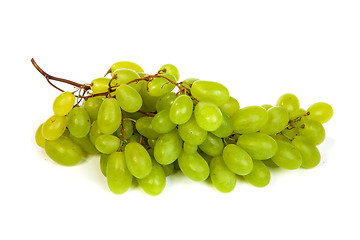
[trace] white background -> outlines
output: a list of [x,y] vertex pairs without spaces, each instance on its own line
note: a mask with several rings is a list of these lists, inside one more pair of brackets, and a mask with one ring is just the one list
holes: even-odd
[[[360,1],[305,1],[105,1],[34,1],[3,1],[0,11],[1,120],[0,213],[0,239],[206,239],[224,238],[243,239],[359,239],[359,177],[359,122],[360,34]],[[84,83],[103,75],[112,63],[122,60],[135,61],[149,73],[155,73],[162,64],[171,63],[179,68],[182,79],[193,77],[222,83],[228,87],[232,96],[238,99],[242,107],[251,105],[274,104],[281,94],[289,92],[298,95],[303,109],[320,100],[330,103],[334,109],[334,118],[324,125],[327,132],[327,139],[319,146],[322,156],[321,164],[313,170],[273,171],[270,186],[259,189],[239,180],[233,193],[222,194],[209,184],[193,182],[182,176],[169,177],[164,193],[157,197],[149,197],[137,187],[122,195],[114,195],[108,190],[105,179],[101,174],[96,157],[73,168],[62,167],[51,161],[34,142],[36,128],[52,114],[52,102],[58,94],[32,66],[29,59],[33,58],[50,74]]]

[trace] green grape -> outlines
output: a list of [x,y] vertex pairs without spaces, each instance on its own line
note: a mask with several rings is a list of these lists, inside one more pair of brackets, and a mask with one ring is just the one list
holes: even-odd
[[240,106],[238,102],[235,98],[231,97],[230,97],[228,101],[219,107],[222,111],[222,112],[227,114],[230,117],[236,113],[240,108]]
[[285,142],[291,143],[292,142],[288,139],[290,138],[288,138],[282,134],[275,134],[277,135],[272,135],[271,137],[276,140],[284,141]]
[[111,81],[111,85],[112,87],[119,86],[123,84],[127,84],[135,89],[136,89],[136,91],[140,92],[141,89],[143,84],[142,85],[142,81],[128,83],[136,79],[140,79],[140,77],[138,73],[133,70],[129,69],[118,69],[112,73],[113,80]]
[[156,196],[160,194],[164,189],[166,184],[166,178],[164,170],[159,164],[154,161],[152,163],[152,169],[150,173],[146,177],[137,180],[141,188],[148,194],[152,196]]
[[146,114],[138,112],[133,113],[129,113],[124,111],[121,113],[123,114],[123,118],[125,119],[128,118],[126,119],[136,120],[144,116],[145,114],[146,116]]
[[220,155],[222,153],[224,146],[224,144],[221,138],[218,137],[211,133],[208,133],[206,138],[204,142],[203,143],[199,145],[199,148],[205,153],[210,156],[214,156],[213,157]]
[[133,176],[140,179],[145,177],[150,174],[152,167],[152,161],[149,154],[144,147],[140,144],[135,142],[130,142],[132,143],[128,143],[125,147],[125,154],[126,164],[129,170]]
[[85,137],[89,133],[91,125],[90,118],[85,108],[81,107],[74,107],[70,112],[67,119],[67,127],[72,135],[78,138],[81,138]]
[[144,70],[137,64],[133,62],[127,61],[121,61],[113,64],[110,68],[111,75],[112,73],[119,69],[130,69],[136,72],[144,72]]
[[273,107],[267,110],[268,114],[268,119],[266,123],[261,127],[260,132],[270,135],[278,133],[287,127],[289,120],[289,116],[285,108],[281,107]]
[[176,124],[171,121],[170,119],[169,112],[171,111],[167,110],[162,110],[164,111],[159,112],[153,117],[151,125],[155,131],[161,134],[167,133],[171,131],[175,128],[176,128]]
[[238,145],[242,148],[251,156],[253,160],[265,160],[269,158],[273,157],[277,150],[277,144],[275,140],[271,137],[268,135],[261,133],[248,133],[250,134],[245,134],[238,137],[237,145]]
[[59,138],[64,132],[66,128],[67,122],[67,120],[65,116],[58,116],[54,115],[48,119],[42,126],[42,133],[43,137],[47,140],[55,140]]
[[142,135],[148,138],[152,139],[156,139],[160,134],[153,129],[152,123],[153,117],[143,117],[138,119],[135,126],[136,126],[136,130]]
[[106,98],[101,105],[98,113],[97,122],[99,128],[102,133],[107,134],[111,134],[115,132],[119,127],[121,123],[122,115],[120,107],[118,101],[114,98]]
[[271,177],[270,171],[269,170],[265,164],[261,161],[256,161],[256,159],[253,163],[253,168],[251,172],[247,175],[244,176],[244,179],[254,186],[259,187],[264,187],[268,185],[270,181]]
[[[157,97],[163,96],[163,95],[172,91],[175,87],[174,83],[178,82],[177,81],[175,77],[171,74],[163,73],[165,74],[162,74],[158,77],[154,78],[152,81],[148,82],[148,91],[149,95]],[[170,81],[162,77],[165,77],[171,80],[173,83],[169,82]]]
[[268,113],[264,108],[257,106],[250,106],[243,108],[238,111],[231,117],[235,132],[241,134],[249,133],[253,133],[259,131],[266,123],[268,119]]
[[190,118],[192,114],[193,110],[193,102],[191,98],[187,95],[179,95],[174,101],[170,108],[170,111],[169,116],[172,122],[176,124],[183,124],[187,122]]
[[95,145],[96,140],[98,136],[102,135],[102,133],[99,128],[97,122],[98,121],[94,121],[91,126],[89,133],[89,138],[92,144]]
[[96,98],[94,97],[86,100],[84,104],[84,107],[88,113],[90,118],[92,122],[96,120],[97,120],[98,112],[103,101],[104,100],[100,98]]
[[195,81],[190,88],[192,96],[198,100],[201,101],[214,103],[215,105],[220,106],[224,104],[229,101],[230,95],[229,97],[229,92],[227,88],[221,84],[216,82],[205,81],[199,80],[200,81]]
[[288,93],[281,96],[280,97],[277,102],[277,106],[285,108],[289,114],[291,120],[292,119],[296,116],[296,115],[300,108],[300,104],[298,98],[294,95],[290,93]]
[[45,139],[42,134],[42,130],[43,124],[41,124],[38,128],[35,135],[35,140],[38,146],[42,147],[43,149],[45,144]]
[[240,147],[234,144],[228,144],[223,150],[222,158],[227,167],[234,173],[240,175],[245,175],[249,174],[252,170],[253,166],[253,161],[249,154],[243,149]]
[[289,139],[291,139],[299,135],[299,128],[295,127],[288,127],[290,128],[286,128],[280,133],[284,134],[282,135]]
[[140,93],[141,95],[143,100],[143,104],[142,109],[149,112],[155,112],[156,110],[156,104],[160,97],[155,96],[151,96],[147,90],[147,84],[143,84]]
[[184,80],[181,85],[183,89],[184,88],[190,89],[192,84],[196,81],[200,80],[197,78],[188,78]]
[[110,155],[108,154],[101,154],[100,157],[100,169],[103,175],[106,177],[107,173],[106,172],[108,159]]
[[290,143],[279,140],[275,141],[277,142],[278,149],[275,155],[271,158],[274,163],[278,166],[282,168],[290,170],[297,169],[301,166],[302,162],[302,158],[300,153],[295,146]]
[[305,121],[299,130],[299,135],[302,136],[307,139],[309,143],[311,143],[315,145],[318,145],[322,143],[325,139],[325,130],[321,123],[317,122],[319,121],[308,119],[310,120]]
[[55,115],[60,116],[64,116],[68,114],[73,107],[75,103],[75,95],[70,92],[63,92],[54,100],[53,105],[53,110]]
[[121,108],[127,112],[133,113],[134,112],[138,111],[141,107],[143,103],[140,94],[132,87],[128,85],[123,84],[118,87],[115,92],[116,98],[118,101]]
[[90,86],[93,94],[105,93],[108,92],[109,85],[110,79],[105,77],[101,77],[101,78],[94,79],[91,83]]
[[133,124],[131,120],[124,120],[122,124],[118,129],[116,133],[116,135],[120,138],[129,139],[133,134]]
[[106,154],[110,154],[118,150],[120,146],[120,139],[117,137],[113,135],[101,135],[97,137],[95,142],[95,146],[99,152]]
[[176,129],[175,129],[169,133],[164,134],[159,137],[156,142],[154,149],[154,156],[157,162],[163,165],[166,165],[172,163],[178,158],[181,153],[182,149],[182,143],[183,143]]
[[272,105],[268,104],[264,104],[260,106],[267,110],[273,107]]
[[107,183],[109,188],[113,193],[117,194],[121,194],[127,191],[130,187],[132,183],[132,179],[133,177],[127,168],[125,158],[125,154],[122,152],[115,152],[108,156],[108,157],[106,169]]
[[174,163],[166,165],[161,165],[163,168],[165,175],[166,176],[168,176],[174,173],[175,171],[174,167]]
[[183,151],[178,160],[178,163],[181,170],[187,177],[194,181],[202,181],[206,179],[209,175],[209,168],[208,164],[205,160],[199,153],[189,154]]
[[280,166],[278,166],[273,162],[271,158],[270,159],[264,160],[261,161],[268,167],[273,168],[277,168]]
[[196,106],[194,110],[194,114],[197,124],[202,128],[207,131],[214,131],[218,129],[222,123],[222,113],[218,107],[215,104],[206,102],[199,102]]
[[233,172],[228,169],[223,160],[221,156],[217,156],[212,159],[210,163],[210,174],[211,180],[215,187],[221,192],[226,193],[230,192],[235,188],[236,182],[236,176]]
[[292,119],[300,118],[301,116],[301,118],[307,116],[307,114],[305,113],[307,113],[303,108],[299,108],[299,109],[296,114],[295,113]]
[[154,148],[156,143],[157,139],[147,139],[147,141],[148,145],[152,148]]
[[174,65],[170,64],[166,64],[162,66],[162,68],[161,66],[159,70],[167,69],[166,70],[165,72],[168,74],[172,74],[175,78],[177,82],[178,81],[180,77],[180,74],[178,70]]
[[136,132],[137,133],[135,133],[129,138],[128,142],[140,142],[141,135],[140,134]]
[[209,166],[210,164],[210,163],[213,157],[208,155],[205,153],[200,149],[199,149],[198,153],[202,156],[207,163]]
[[193,153],[197,152],[198,146],[196,145],[191,144],[187,142],[184,142],[183,145],[183,151],[184,151],[189,154],[193,154]]
[[328,122],[332,117],[333,115],[333,108],[328,104],[323,102],[319,102],[310,106],[307,111],[310,113],[308,117],[310,119],[315,120],[323,124],[324,123]]
[[227,113],[222,112],[222,122],[220,126],[217,130],[211,132],[216,136],[221,138],[225,138],[231,135],[232,134],[234,129],[231,118],[226,114]]
[[65,136],[60,136],[58,139],[54,140],[47,140],[46,139],[44,148],[46,153],[50,158],[56,162],[61,165],[68,166],[73,166],[80,162],[82,158],[82,151],[80,147],[72,141],[69,137]]
[[91,154],[96,154],[100,152],[96,149],[96,148],[91,142],[89,138],[90,137],[86,135],[85,137],[80,138],[76,137],[71,134],[69,134],[69,136],[73,142],[80,146],[84,152]]
[[169,110],[177,96],[176,93],[172,92],[170,92],[164,95],[159,98],[158,99],[156,103],[156,111],[159,112],[163,110]]
[[321,157],[320,153],[316,146],[310,143],[309,143],[307,139],[301,136],[297,136],[292,142],[293,145],[299,150],[302,157],[302,161],[301,168],[309,169],[314,167],[318,165],[320,163]]
[[178,126],[179,135],[183,140],[184,141],[194,145],[199,145],[205,141],[207,135],[207,131],[199,127],[193,115],[189,120],[189,121],[184,124]]

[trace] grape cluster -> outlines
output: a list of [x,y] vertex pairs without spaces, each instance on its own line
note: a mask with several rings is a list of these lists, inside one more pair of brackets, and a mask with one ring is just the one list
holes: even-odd
[[[252,106],[241,108],[237,100],[229,95],[228,89],[219,83],[190,78],[179,83],[179,70],[171,64],[163,65],[155,75],[145,74],[142,68],[135,63],[123,61],[113,64],[105,77],[95,79],[89,84],[77,85],[77,92],[62,92],[54,101],[53,106],[54,115],[38,127],[35,137],[37,144],[44,149],[47,155],[60,165],[71,166],[78,164],[88,155],[100,154],[100,170],[106,178],[109,189],[116,194],[121,194],[127,191],[135,180],[148,195],[159,195],[166,186],[166,177],[179,171],[192,180],[200,182],[210,178],[214,186],[221,192],[231,192],[235,187],[238,175],[256,187],[264,187],[270,183],[270,167],[278,167],[291,170],[300,168],[309,169],[318,165],[320,161],[320,154],[316,146],[324,141],[325,132],[322,124],[330,120],[333,114],[332,108],[329,104],[320,102],[314,104],[306,110],[300,108],[299,100],[295,95],[288,93],[281,96],[274,107],[270,105]],[[38,66],[34,64],[40,72],[44,73]],[[49,74],[44,74],[49,81]]]

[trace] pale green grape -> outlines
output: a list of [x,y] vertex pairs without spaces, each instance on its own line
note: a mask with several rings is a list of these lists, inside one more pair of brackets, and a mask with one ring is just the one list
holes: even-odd
[[246,175],[250,173],[253,167],[253,161],[249,154],[243,149],[240,147],[234,144],[228,144],[223,150],[222,157],[224,162],[229,169],[230,170],[234,173],[240,175]]
[[259,187],[264,187],[268,185],[270,181],[271,177],[270,171],[269,170],[265,164],[261,161],[256,161],[256,159],[253,163],[253,167],[252,171],[248,174],[244,176],[244,179],[254,186]]
[[174,167],[174,163],[166,165],[161,165],[163,168],[165,175],[166,176],[168,176],[174,173],[175,171]]
[[277,142],[278,149],[275,155],[271,158],[274,163],[278,166],[282,168],[291,170],[296,169],[300,167],[302,163],[302,158],[300,153],[295,146],[290,143],[279,140],[275,141]]
[[111,134],[115,132],[119,127],[121,123],[122,115],[120,107],[118,101],[114,98],[106,98],[101,105],[98,113],[97,122],[99,128],[102,133],[107,134]]
[[206,102],[199,102],[196,106],[194,110],[194,114],[197,124],[202,128],[207,131],[214,131],[218,129],[222,123],[222,113],[218,107],[215,104]]
[[299,117],[305,117],[305,114],[307,116],[306,112],[307,113],[303,108],[302,108],[299,108],[299,109],[296,114],[295,113],[292,119],[295,119]]
[[196,81],[200,80],[197,78],[188,78],[186,79],[182,82],[182,87],[185,88],[190,89],[192,84]]
[[43,137],[47,140],[55,140],[59,138],[64,132],[66,128],[67,122],[67,120],[65,116],[58,116],[54,115],[48,119],[42,126],[42,133]]
[[288,127],[290,128],[286,128],[283,130],[282,131],[283,136],[284,136],[289,139],[291,139],[299,135],[299,128],[297,127]]
[[191,144],[187,142],[184,142],[183,145],[183,151],[184,151],[189,154],[193,154],[193,153],[197,152],[198,146],[196,145]]
[[143,110],[150,112],[155,112],[156,110],[156,104],[160,97],[155,96],[151,96],[147,90],[146,84],[143,84],[140,93],[143,100],[143,104],[142,109]]
[[156,196],[160,194],[164,189],[166,184],[166,178],[164,170],[159,164],[154,161],[152,163],[152,169],[150,173],[146,177],[137,180],[141,188],[148,194],[152,196]]
[[190,118],[192,114],[193,110],[193,102],[191,98],[187,95],[179,95],[174,101],[170,108],[169,116],[172,122],[176,124],[183,124],[187,122]]
[[222,122],[220,126],[217,130],[211,132],[216,136],[221,138],[225,138],[231,135],[232,134],[234,129],[231,118],[226,114],[227,113],[222,112]]
[[152,120],[152,126],[155,131],[162,134],[167,133],[173,130],[176,126],[177,125],[170,120],[169,112],[171,111],[167,110],[162,110],[155,115]]
[[236,182],[236,176],[233,172],[228,169],[223,160],[221,156],[217,156],[212,159],[210,163],[210,174],[211,180],[215,187],[221,192],[226,193],[230,192],[235,188]]
[[121,194],[127,191],[130,187],[132,183],[132,179],[133,177],[127,168],[125,158],[125,154],[122,152],[115,152],[108,156],[106,169],[107,183],[109,188],[113,193],[117,194]]
[[[169,79],[173,82],[176,83],[177,81],[175,77],[171,74],[163,73],[165,74],[161,74],[162,77],[157,77],[148,83],[148,91],[149,95],[157,97],[159,97],[163,95],[172,91],[175,87],[175,85],[167,80],[167,78]],[[165,77],[167,77],[166,78],[162,78]]]
[[136,142],[136,143],[140,142],[140,138],[141,138],[140,134],[136,132],[136,133],[133,134],[128,140],[128,142]]
[[162,66],[162,68],[161,66],[159,70],[161,70],[166,69],[166,73],[168,74],[172,74],[175,78],[177,82],[178,81],[180,77],[180,74],[178,70],[174,65],[170,64],[166,64]]
[[321,123],[320,123],[317,121],[309,119],[310,120],[306,120],[302,125],[299,130],[299,135],[302,136],[307,139],[309,143],[311,143],[315,145],[318,145],[322,143],[325,139],[325,130]]
[[108,159],[110,155],[108,154],[101,154],[100,157],[100,169],[103,175],[106,177],[107,174],[106,173]]
[[163,165],[166,165],[172,163],[178,158],[181,153],[182,149],[182,143],[183,143],[176,129],[175,129],[169,133],[164,134],[159,137],[156,142],[154,149],[154,156],[157,162]]
[[117,137],[113,135],[101,135],[97,137],[95,142],[95,146],[99,152],[106,154],[110,154],[118,150],[120,146],[120,139]]
[[67,119],[67,126],[69,130],[72,135],[78,138],[82,138],[86,136],[89,133],[91,125],[90,118],[85,108],[81,107],[74,107],[70,112]]
[[121,61],[114,63],[110,68],[111,74],[112,76],[114,72],[119,69],[130,69],[136,72],[144,72],[144,70],[137,64],[133,62],[127,61]]
[[88,113],[90,118],[92,122],[96,120],[97,120],[98,112],[103,101],[104,100],[100,98],[96,98],[94,97],[86,100],[84,104],[84,107]]
[[88,136],[87,135],[84,137],[80,138],[76,137],[71,134],[69,134],[69,136],[73,142],[80,146],[84,152],[91,154],[96,154],[100,152],[96,149],[96,148],[91,142]]
[[236,113],[240,108],[240,106],[238,102],[235,98],[231,97],[230,97],[228,101],[219,107],[222,111],[222,112],[227,114],[230,117]]
[[133,82],[129,84],[128,83],[136,79],[139,79],[140,77],[138,73],[133,70],[129,69],[118,69],[112,73],[113,80],[111,81],[111,85],[112,87],[117,86],[119,86],[123,84],[127,84],[135,89],[136,89],[136,91],[140,92],[142,85],[142,81],[137,82]]
[[205,140],[202,144],[199,145],[199,148],[205,153],[210,156],[214,156],[213,157],[217,156],[221,154],[224,147],[224,144],[221,138],[218,137],[211,133],[207,133],[207,136]]
[[230,98],[228,89],[220,83],[207,81],[198,80],[200,81],[195,81],[192,85],[190,89],[193,96],[195,98],[200,101],[209,102],[213,103],[218,106],[220,106],[226,103],[229,99]]
[[60,136],[58,139],[54,140],[47,140],[46,139],[44,148],[46,153],[50,158],[56,162],[61,165],[68,166],[73,166],[80,162],[82,158],[82,151],[80,147],[72,141],[69,137],[65,136]]
[[183,140],[184,141],[194,145],[199,145],[205,141],[207,135],[207,131],[199,127],[193,115],[189,120],[189,121],[184,124],[178,126],[179,135]]
[[[109,85],[110,79],[105,77],[101,77],[101,78],[94,79],[91,83],[90,86],[93,94],[105,93],[108,92]],[[104,96],[105,98],[105,95]]]
[[329,121],[332,118],[333,114],[333,108],[328,104],[323,102],[319,102],[310,106],[307,111],[310,113],[308,117],[310,119],[315,120],[321,123],[325,123]]
[[158,99],[156,103],[156,111],[159,112],[163,110],[169,110],[177,96],[176,93],[172,92],[170,92],[164,95],[159,98]]
[[289,116],[285,108],[281,107],[273,107],[267,110],[268,114],[268,119],[266,123],[261,127],[260,132],[270,135],[278,133],[284,129],[288,124],[289,120]]
[[273,107],[272,105],[268,104],[264,104],[260,106],[267,110]]
[[143,103],[140,94],[132,87],[128,85],[123,84],[118,87],[115,92],[116,98],[118,101],[121,108],[127,112],[133,113],[134,112],[138,111],[141,107]]
[[142,135],[148,138],[152,139],[156,139],[160,134],[153,129],[152,123],[153,117],[143,117],[138,119],[135,126],[136,126],[136,130]]
[[278,100],[276,105],[280,107],[284,107],[287,111],[289,113],[290,119],[293,119],[296,115],[300,108],[300,104],[298,98],[294,95],[290,93],[289,93],[282,95]]
[[60,116],[64,116],[68,114],[73,107],[75,103],[75,95],[70,92],[63,92],[54,100],[53,105],[53,110],[55,115]]
[[135,142],[130,142],[132,143],[128,143],[125,147],[125,158],[127,167],[132,175],[135,177],[140,179],[145,177],[150,174],[152,167],[152,161],[149,154],[144,147],[140,144]]
[[116,135],[120,138],[129,139],[133,134],[133,124],[131,120],[124,120],[122,124],[118,129],[116,133]]
[[41,124],[38,128],[35,135],[35,140],[38,146],[42,147],[43,149],[45,144],[45,139],[42,134],[42,128],[43,124]]
[[277,150],[277,144],[275,140],[271,137],[268,135],[261,133],[248,133],[250,134],[245,134],[238,137],[237,145],[238,145],[242,148],[251,156],[253,160],[265,160],[269,158],[273,157]]
[[98,126],[97,121],[94,121],[91,126],[89,133],[89,138],[91,142],[91,143],[95,145],[95,144],[97,137],[103,134],[100,130]]
[[209,168],[208,164],[205,160],[199,153],[189,154],[183,151],[178,160],[178,163],[181,170],[187,177],[194,181],[201,181],[206,180],[209,175]]
[[244,108],[243,108],[238,111],[231,117],[234,129],[235,132],[241,134],[249,133],[253,133],[259,131],[266,123],[268,119],[268,113],[264,108],[257,106],[249,106]]
[[312,168],[316,166],[320,163],[321,157],[320,153],[316,146],[310,143],[309,143],[307,139],[301,136],[297,136],[292,142],[293,145],[300,151],[302,158],[302,162],[301,167],[307,169],[308,169]]

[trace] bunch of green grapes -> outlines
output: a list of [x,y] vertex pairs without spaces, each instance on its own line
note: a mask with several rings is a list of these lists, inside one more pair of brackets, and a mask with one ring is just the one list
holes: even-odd
[[296,96],[288,93],[281,96],[274,107],[270,105],[241,107],[237,100],[229,95],[228,89],[220,83],[190,78],[179,83],[179,70],[171,64],[163,65],[155,75],[146,74],[140,66],[131,62],[119,62],[112,65],[108,72],[111,76],[94,79],[89,85],[80,87],[78,93],[64,92],[57,97],[53,104],[54,115],[38,127],[35,137],[37,144],[44,149],[47,155],[60,165],[73,166],[84,160],[86,156],[97,154],[99,158],[99,168],[107,180],[108,187],[114,194],[121,194],[127,191],[135,180],[146,193],[154,196],[159,194],[164,190],[167,177],[177,172],[181,172],[191,180],[200,182],[210,178],[215,188],[224,193],[231,192],[235,187],[238,177],[257,187],[263,187],[269,184],[271,176],[269,168],[276,167],[291,170],[301,168],[308,169],[317,166],[320,161],[320,154],[316,146],[325,140],[325,131],[322,124],[330,120],[333,114],[332,106],[321,102],[312,105],[306,110],[302,109]]

